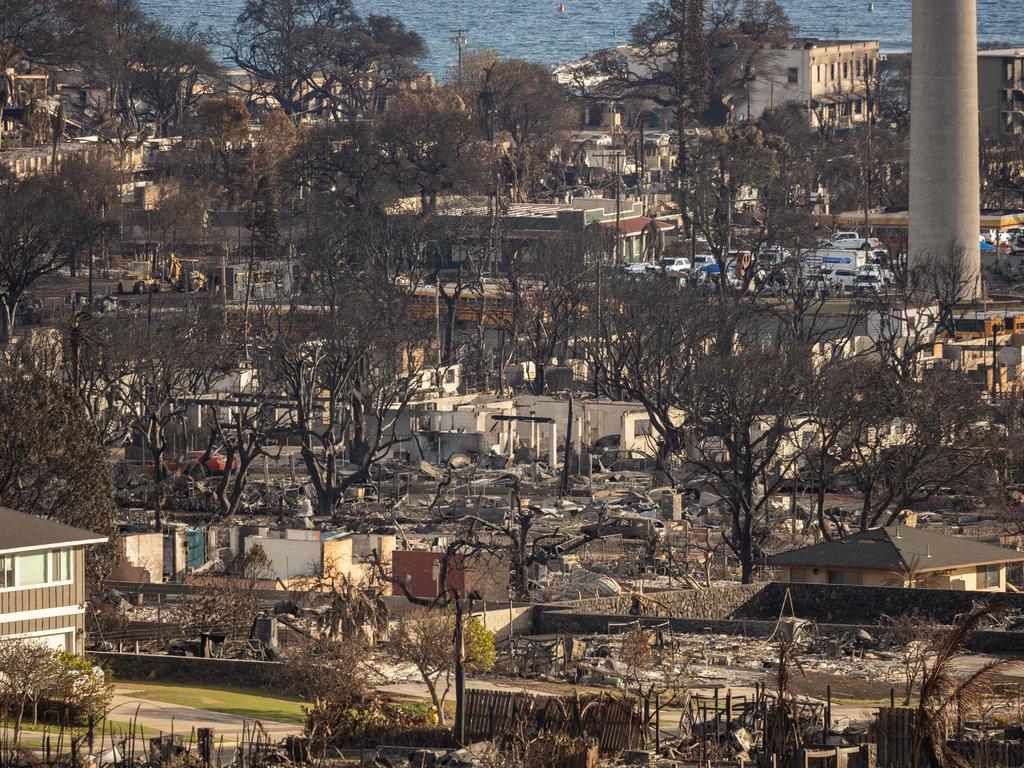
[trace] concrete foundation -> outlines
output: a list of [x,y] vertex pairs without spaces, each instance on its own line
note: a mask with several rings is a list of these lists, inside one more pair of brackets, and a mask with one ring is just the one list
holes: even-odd
[[[980,299],[980,202],[976,0],[913,0],[911,109],[909,263],[912,272],[923,268],[942,281],[943,290],[948,292],[951,259],[958,259],[961,266],[956,278],[963,302]],[[933,280],[917,278],[920,292],[927,292]]]

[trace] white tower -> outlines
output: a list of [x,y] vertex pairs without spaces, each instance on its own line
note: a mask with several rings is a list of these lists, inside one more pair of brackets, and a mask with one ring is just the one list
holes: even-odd
[[962,302],[980,299],[980,196],[976,0],[913,0],[912,23],[912,54],[909,237],[908,259],[911,270],[929,267],[929,263],[957,254],[962,260]]

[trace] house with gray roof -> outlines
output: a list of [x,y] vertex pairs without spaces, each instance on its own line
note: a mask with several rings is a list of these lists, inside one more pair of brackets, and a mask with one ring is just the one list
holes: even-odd
[[1008,564],[1024,562],[1024,553],[964,537],[948,535],[933,530],[904,526],[890,526],[855,533],[847,537],[777,554],[768,559],[768,565],[782,568],[782,581],[798,583],[841,584],[892,587],[909,587],[976,591],[1005,592],[1007,587],[1006,573]]
[[40,517],[0,506],[0,638],[31,638],[55,649],[81,653],[84,649],[85,607],[85,548],[105,542],[107,537]]

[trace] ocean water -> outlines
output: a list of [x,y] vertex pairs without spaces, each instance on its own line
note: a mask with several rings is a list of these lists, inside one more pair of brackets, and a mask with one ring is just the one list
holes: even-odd
[[[457,49],[451,41],[453,29],[464,29],[470,45],[495,48],[505,56],[553,64],[571,60],[596,49],[609,47],[627,41],[631,25],[643,14],[647,0],[400,0],[353,0],[360,13],[390,14],[398,17],[424,37],[430,50],[425,67],[440,76],[457,63]],[[801,35],[833,39],[854,38],[879,40],[884,51],[905,51],[910,49],[911,21],[911,0],[818,0],[783,0],[783,5]],[[141,0],[141,5],[166,22],[176,25],[189,20],[220,33],[230,28],[245,0]],[[1024,47],[1024,0],[977,0],[979,42]]]

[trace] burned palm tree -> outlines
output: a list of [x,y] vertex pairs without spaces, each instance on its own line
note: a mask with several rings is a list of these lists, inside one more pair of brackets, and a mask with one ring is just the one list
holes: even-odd
[[1004,604],[991,604],[976,609],[941,638],[930,661],[926,661],[915,715],[911,766],[921,765],[922,759],[929,765],[939,768],[971,768],[971,764],[946,742],[949,725],[955,718],[961,720],[978,705],[988,689],[989,683],[1000,674],[1024,668],[1024,659],[1001,659],[988,663],[962,680],[956,676],[955,662],[963,654],[971,634],[990,619],[1006,612],[1009,607]]

